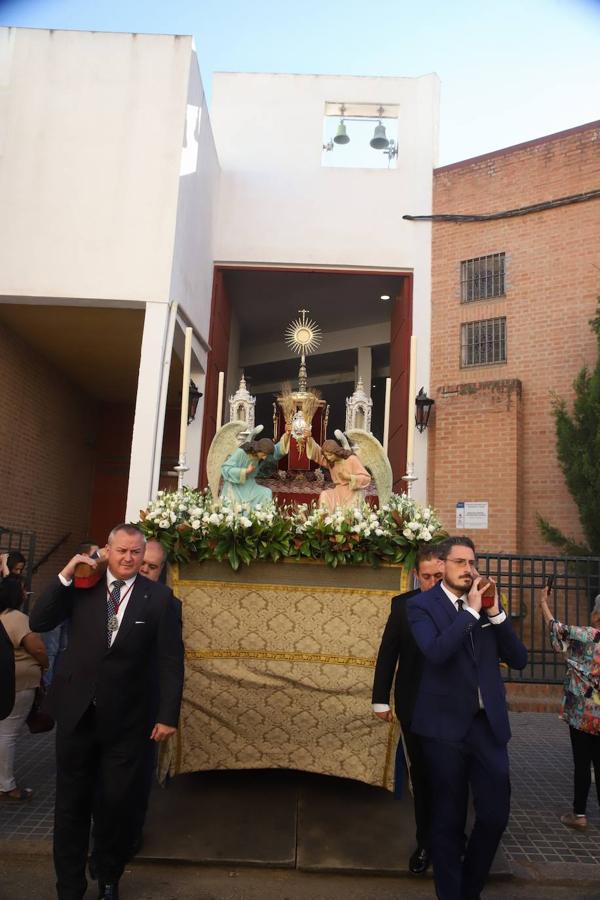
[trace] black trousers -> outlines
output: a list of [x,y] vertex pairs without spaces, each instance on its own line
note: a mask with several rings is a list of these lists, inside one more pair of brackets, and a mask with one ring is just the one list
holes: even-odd
[[[437,900],[477,900],[483,889],[499,843],[508,821],[510,801],[509,761],[506,745],[497,743],[485,715],[482,711],[474,719],[468,733],[462,741],[448,741],[422,737],[431,780],[433,809],[431,836],[431,851]],[[476,819],[465,850],[464,838],[469,788],[472,792]]]
[[82,900],[87,886],[85,874],[91,819],[93,814],[96,846],[96,857],[99,881],[116,882],[122,874],[130,851],[131,836],[136,816],[137,787],[140,777],[140,768],[144,763],[149,733],[123,730],[120,734],[106,737],[98,725],[95,707],[91,706],[84,715],[73,732],[65,733],[58,726],[56,738],[57,772],[54,838],[54,856],[59,900]]
[[416,828],[416,840],[418,847],[425,849],[429,852],[430,848],[431,814],[431,790],[426,758],[421,736],[411,733],[409,723],[401,722],[404,745],[408,759],[413,796],[414,811]]
[[575,814],[585,815],[589,791],[591,783],[591,766],[594,766],[596,788],[599,806],[600,806],[600,734],[589,734],[569,726],[574,764],[574,799],[573,810]]

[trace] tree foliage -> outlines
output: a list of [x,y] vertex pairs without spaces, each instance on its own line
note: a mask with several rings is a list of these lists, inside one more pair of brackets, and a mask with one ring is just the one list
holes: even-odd
[[565,534],[539,515],[538,522],[544,538],[570,555],[600,555],[600,296],[595,316],[589,323],[597,338],[598,358],[593,372],[583,366],[574,382],[575,397],[572,412],[568,410],[565,400],[557,397],[553,399],[553,414],[555,419],[557,455],[568,488],[576,503],[586,543],[582,545]]

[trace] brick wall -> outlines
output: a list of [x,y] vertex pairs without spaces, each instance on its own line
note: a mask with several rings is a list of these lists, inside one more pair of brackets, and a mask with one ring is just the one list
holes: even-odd
[[[577,539],[582,537],[575,505],[566,487],[556,459],[554,421],[551,414],[551,394],[573,399],[572,382],[582,365],[594,366],[596,357],[595,339],[588,325],[600,293],[600,199],[515,218],[481,223],[435,223],[433,229],[431,394],[436,400],[430,463],[430,499],[444,514],[445,525],[454,531],[454,504],[459,500],[487,500],[490,504],[490,529],[470,533],[481,550],[514,550],[527,553],[554,552],[541,538],[536,523],[537,511]],[[492,213],[600,188],[600,126],[596,123],[434,171],[434,213]],[[507,317],[507,363],[460,368],[460,324],[500,316]],[[504,297],[460,304],[460,261],[499,252],[506,253],[506,289]],[[516,381],[521,383],[520,420],[487,401],[488,388],[481,394],[481,384]],[[479,385],[478,392],[444,395],[442,389],[449,385],[459,387],[469,384]]]
[[95,403],[34,351],[21,339],[0,323],[0,390],[2,412],[0,416],[0,526],[35,532],[37,537],[36,559],[45,554],[55,542],[69,531],[72,537],[40,571],[32,586],[36,592],[56,573],[58,564],[69,558],[77,544],[87,535],[96,426],[94,413]]

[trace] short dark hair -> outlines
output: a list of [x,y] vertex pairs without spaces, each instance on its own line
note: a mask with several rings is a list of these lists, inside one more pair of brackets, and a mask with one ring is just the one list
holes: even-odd
[[26,558],[21,552],[17,551],[12,551],[8,553],[6,561],[6,566],[10,572],[13,569],[15,565],[22,564],[26,564]]
[[415,558],[414,568],[418,572],[421,563],[427,561],[434,559],[443,560],[439,550],[440,544],[435,545],[426,545],[419,548]]
[[439,559],[446,560],[454,546],[465,546],[472,550],[475,554],[475,546],[472,540],[466,536],[451,536],[439,543],[437,550],[439,554]]
[[99,543],[93,539],[90,538],[83,541],[79,544],[77,552],[84,554],[89,554],[92,546],[100,547]]
[[19,579],[12,577],[6,577],[0,583],[0,611],[20,609],[24,600],[23,589]]
[[146,541],[146,538],[142,530],[137,526],[130,523],[122,523],[114,526],[109,535],[107,541],[108,544],[113,540],[117,533],[123,532],[131,536],[139,535],[143,539],[144,545]]

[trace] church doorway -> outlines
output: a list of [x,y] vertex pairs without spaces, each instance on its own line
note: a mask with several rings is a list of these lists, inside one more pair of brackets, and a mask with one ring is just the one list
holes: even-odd
[[317,390],[328,406],[327,435],[346,426],[346,400],[356,390],[358,381],[372,402],[370,431],[383,443],[386,379],[391,378],[391,393],[388,454],[393,469],[395,490],[402,490],[405,471],[406,423],[410,337],[412,328],[412,274],[392,271],[215,266],[208,357],[200,482],[205,483],[205,458],[216,429],[219,373],[224,372],[222,423],[229,420],[229,397],[236,393],[243,373],[250,394],[256,397],[255,422],[265,425],[265,436],[273,433],[273,404],[284,382],[297,389],[300,357],[286,344],[285,331],[303,309],[320,328],[322,337],[319,345],[306,359],[310,389]]

